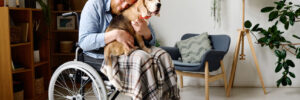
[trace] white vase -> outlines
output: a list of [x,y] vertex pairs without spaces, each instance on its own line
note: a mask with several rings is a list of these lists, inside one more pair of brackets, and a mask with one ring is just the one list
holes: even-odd
[[34,63],[36,63],[40,62],[40,55],[39,50],[34,50]]

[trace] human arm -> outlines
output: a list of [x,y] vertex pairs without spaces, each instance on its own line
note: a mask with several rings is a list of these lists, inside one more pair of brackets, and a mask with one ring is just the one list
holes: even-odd
[[85,51],[97,50],[104,47],[106,44],[116,40],[124,44],[127,48],[132,47],[133,47],[134,41],[132,36],[128,33],[124,31],[120,30],[113,30],[105,33],[105,30],[109,24],[110,21],[112,17],[110,13],[106,11],[105,6],[105,2],[101,0],[89,0],[82,11],[81,16],[79,32],[79,46]]
[[141,19],[133,21],[132,20],[132,25],[137,34],[139,34],[144,38],[145,42],[146,45],[150,45],[154,46],[156,41],[155,33],[154,32],[150,24],[148,24],[145,20]]

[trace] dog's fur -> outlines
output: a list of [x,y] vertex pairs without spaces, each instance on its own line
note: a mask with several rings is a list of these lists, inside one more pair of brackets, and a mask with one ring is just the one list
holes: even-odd
[[[143,38],[140,35],[136,34],[131,24],[131,21],[133,21],[137,19],[141,16],[143,17],[148,16],[155,15],[159,16],[160,6],[161,6],[160,1],[161,0],[138,0],[137,2],[132,5],[132,6],[125,10],[119,15],[114,16],[110,24],[106,30],[106,33],[115,29],[119,29],[124,30],[128,32],[134,37],[138,44],[141,49],[149,53],[151,52],[151,49],[150,49],[145,46]],[[130,50],[125,49],[125,46],[121,43],[117,41],[113,41],[105,46],[104,51],[105,64],[109,66],[112,66],[111,56],[119,56],[123,54],[128,55],[137,48],[134,48]]]

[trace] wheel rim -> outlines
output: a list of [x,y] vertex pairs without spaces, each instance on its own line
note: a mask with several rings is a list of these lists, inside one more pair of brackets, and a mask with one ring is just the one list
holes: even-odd
[[79,67],[73,65],[69,66],[66,66],[58,69],[58,71],[56,71],[52,77],[49,88],[49,96],[50,100],[85,100],[94,99],[101,100],[104,98],[105,98],[101,91],[99,85],[96,83],[99,83],[89,72]]

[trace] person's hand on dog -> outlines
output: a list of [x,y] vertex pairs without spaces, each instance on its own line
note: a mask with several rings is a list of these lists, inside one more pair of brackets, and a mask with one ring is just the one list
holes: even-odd
[[136,33],[140,35],[146,40],[151,40],[152,38],[151,32],[149,28],[148,29],[148,25],[147,22],[143,19],[138,19],[136,20],[131,22],[132,25]]
[[127,31],[115,29],[116,30],[108,31],[110,32],[106,35],[105,42],[107,43],[111,42],[115,40],[123,44],[127,50],[131,50],[129,49],[134,48],[134,40],[133,36],[128,33]]

